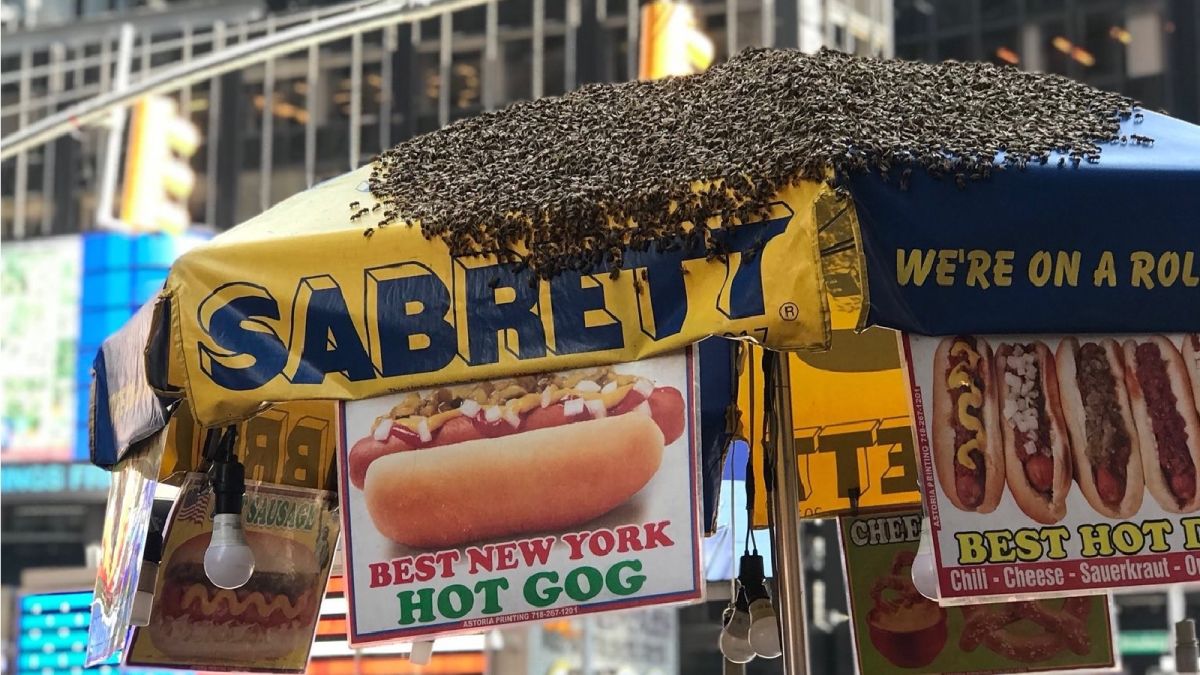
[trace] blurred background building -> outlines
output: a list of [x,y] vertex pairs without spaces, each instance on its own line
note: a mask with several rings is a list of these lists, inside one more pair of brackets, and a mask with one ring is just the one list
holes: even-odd
[[[76,623],[81,591],[80,576],[52,569],[85,567],[100,538],[107,475],[87,464],[87,397],[91,360],[101,342],[157,291],[173,259],[195,243],[245,220],[298,191],[369,161],[377,152],[414,135],[520,100],[562,94],[586,83],[627,80],[639,76],[639,41],[647,37],[640,0],[398,0],[383,20],[357,19],[390,3],[338,3],[313,0],[3,0],[0,13],[0,132],[4,139],[70,107],[165,77],[177,84],[129,109],[53,134],[0,163],[0,239],[3,247],[2,362],[5,397],[0,425],[3,495],[0,516],[7,666],[17,673],[81,673],[73,649],[87,628]],[[1200,3],[1182,0],[691,0],[695,21],[694,31],[659,35],[667,54],[700,40],[699,59],[719,61],[748,46],[790,47],[810,51],[826,46],[863,55],[930,60],[985,60],[1062,74],[1128,94],[1185,119],[1200,121]],[[439,646],[444,672],[480,672],[492,659],[494,672],[575,672],[633,654],[665,673],[718,673],[716,637],[733,561],[714,552],[724,539],[715,536],[708,557],[711,602],[622,624],[573,621]],[[829,522],[806,524],[813,672],[853,673],[835,527]],[[1184,594],[1148,593],[1122,598],[1122,651],[1144,673],[1167,648],[1167,618],[1184,612]],[[313,673],[402,672],[396,649],[351,655],[338,635],[346,602],[336,595],[327,600]],[[40,619],[23,619],[36,606],[61,608],[70,629],[51,640]],[[305,33],[269,54],[258,47],[285,30]],[[639,634],[674,643],[666,652],[645,648]],[[778,672],[779,664],[758,660],[747,672]],[[227,57],[241,48],[246,56],[230,64]]]

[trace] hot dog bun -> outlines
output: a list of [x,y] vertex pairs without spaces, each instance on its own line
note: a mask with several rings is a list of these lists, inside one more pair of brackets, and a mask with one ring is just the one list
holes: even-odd
[[1126,341],[1123,345],[1126,364],[1126,379],[1141,450],[1145,481],[1151,494],[1166,511],[1177,513],[1189,513],[1200,509],[1200,430],[1200,421],[1182,357],[1173,344],[1162,335]]
[[633,411],[622,415],[533,430],[500,438],[468,441],[451,445],[384,456],[369,464],[363,493],[367,508],[379,532],[399,544],[426,549],[453,547],[476,541],[566,528],[589,521],[624,503],[647,484],[662,463],[664,434],[649,415]]
[[[1107,338],[1083,344],[1090,350],[1101,349],[1108,372],[1080,373],[1080,342],[1072,336],[1060,342],[1055,359],[1058,373],[1064,420],[1070,437],[1076,479],[1087,501],[1097,513],[1111,518],[1122,519],[1131,517],[1141,508],[1144,492],[1143,465],[1127,390],[1123,351],[1114,340]],[[1102,468],[1093,465],[1092,454],[1105,458],[1120,444],[1128,444],[1129,455],[1123,467],[1103,467],[1107,480],[1124,475],[1126,481],[1116,489],[1125,491],[1118,502],[1106,501],[1098,488],[1097,473]],[[1091,396],[1092,405],[1084,406]],[[1089,440],[1088,429],[1094,434]],[[1106,486],[1105,493],[1114,489]],[[1111,391],[1105,386],[1111,383]]]
[[1184,344],[1182,355],[1191,384],[1194,401],[1196,402],[1198,411],[1200,411],[1200,334],[1189,334],[1184,336]]
[[[1071,484],[1072,468],[1065,425],[1063,421],[1057,373],[1052,353],[1044,343],[1037,341],[1023,345],[1003,343],[997,348],[994,365],[1001,409],[1000,422],[1004,444],[1007,484],[1017,504],[1026,515],[1042,524],[1052,524],[1062,519],[1066,512],[1065,500]],[[1046,476],[1044,468],[1034,470],[1034,462],[1043,467],[1047,456],[1051,463],[1051,473]],[[1030,429],[1020,429],[1018,420],[1031,420],[1036,426]],[[1045,483],[1039,488],[1035,483],[1035,479]],[[1039,427],[1043,422],[1049,427],[1044,430]],[[1036,368],[1036,373],[1029,373],[1029,367]],[[1027,410],[1020,410],[1021,405],[1029,405]],[[1049,443],[1042,447],[1042,437]],[[1040,392],[1040,401],[1034,397]]]
[[231,590],[219,589],[209,582],[203,568],[203,560],[211,538],[210,534],[199,535],[183,543],[166,562],[148,631],[151,642],[163,654],[189,664],[212,667],[244,663],[249,659],[275,659],[287,656],[310,643],[324,587],[315,553],[311,549],[289,538],[249,530],[244,534],[255,556],[255,570],[242,588]]
[[932,441],[935,469],[943,491],[954,506],[961,510],[988,513],[995,509],[1001,498],[1005,481],[1004,460],[995,385],[992,369],[992,352],[989,344],[982,338],[974,338],[979,361],[975,369],[982,384],[982,400],[979,412],[982,435],[980,450],[984,464],[984,481],[981,499],[976,507],[970,505],[959,495],[955,470],[955,456],[958,449],[955,444],[955,426],[958,413],[955,401],[947,382],[951,369],[951,352],[960,337],[942,339],[935,354],[934,365]]

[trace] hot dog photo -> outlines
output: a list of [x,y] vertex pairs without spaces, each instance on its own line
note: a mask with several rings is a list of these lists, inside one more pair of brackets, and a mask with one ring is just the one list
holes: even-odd
[[695,364],[690,350],[630,363],[573,369],[418,390],[343,404],[341,423],[340,484],[351,603],[350,641],[360,644],[544,618],[540,611],[587,611],[592,604],[639,602],[633,595],[653,595],[652,604],[690,598],[700,594]]
[[1138,512],[1146,492],[1170,513],[1189,513],[1200,510],[1197,482],[1200,477],[1200,421],[1196,407],[1197,335],[1183,336],[1181,349],[1163,335],[1129,339],[1067,337],[1060,340],[1054,352],[1044,341],[998,342],[994,351],[987,339],[975,335],[941,339],[934,356],[931,442],[938,478],[948,501],[959,510],[988,513],[997,508],[1004,487],[1024,514],[1042,524],[1054,524],[1066,515],[1066,497],[1075,482],[1092,509],[1111,518],[1127,518]]
[[[1006,335],[902,336],[906,373],[912,385],[913,415],[920,425],[922,487],[941,561],[957,569],[941,579],[942,592],[952,596],[1010,595],[1200,580],[1200,566],[1191,557],[1200,552],[1200,341],[1197,334],[1178,335],[1010,336]],[[996,574],[995,568],[1036,562],[1061,564],[1025,574]]]
[[127,665],[150,668],[176,667],[214,671],[235,669],[240,672],[302,673],[306,668],[340,529],[334,496],[331,492],[248,481],[243,509],[244,538],[254,557],[254,567],[247,581],[238,588],[220,588],[210,580],[204,564],[212,542],[213,493],[207,475],[193,472],[186,478],[171,517],[164,544],[164,555],[159,568],[149,625],[133,629],[127,648]]
[[[403,395],[351,448],[347,463],[350,484],[360,491],[377,530],[399,545],[430,549],[577,525],[602,515],[624,503],[645,486],[661,466],[664,448],[680,439],[686,426],[683,393],[675,387],[658,385],[651,379],[605,367],[471,384]],[[447,485],[446,476],[455,476],[457,485]]]

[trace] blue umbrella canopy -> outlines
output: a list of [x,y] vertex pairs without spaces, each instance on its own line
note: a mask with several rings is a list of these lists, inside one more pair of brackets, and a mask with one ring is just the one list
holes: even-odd
[[868,323],[922,334],[1192,332],[1200,329],[1200,127],[1160,114],[1145,111],[1122,122],[1118,140],[1104,145],[1097,163],[1053,152],[1044,163],[1009,164],[1002,153],[989,180],[958,183],[952,173],[940,179],[915,171],[904,190],[895,174],[886,179],[878,171],[852,177],[848,183],[860,224],[869,296]]

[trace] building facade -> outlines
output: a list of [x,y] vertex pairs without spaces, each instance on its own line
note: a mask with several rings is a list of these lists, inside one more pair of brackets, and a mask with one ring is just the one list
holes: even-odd
[[[414,0],[407,4],[422,17],[411,21],[402,10],[392,22],[358,29],[332,40],[313,39],[271,59],[251,58],[237,68],[165,92],[200,131],[201,145],[189,160],[196,179],[186,207],[196,231],[218,232],[250,218],[296,192],[368,162],[375,154],[405,139],[516,101],[561,94],[587,83],[629,80],[638,74],[639,0]],[[187,64],[198,64],[276,33],[351,18],[358,5],[306,1],[166,0],[5,0],[0,41],[0,133],[6,137],[66,108]],[[0,239],[5,244],[44,239],[87,238],[118,227],[127,120],[118,114],[108,123],[84,125],[0,163]],[[865,55],[892,55],[891,0],[693,0],[701,30],[714,42],[716,61],[750,46],[796,47],[811,51],[826,45]],[[103,516],[103,488],[89,481],[86,493],[69,487],[76,473],[95,480],[85,467],[60,464],[4,469],[4,586],[18,585],[23,569],[85,565],[88,548],[98,543]],[[678,613],[678,673],[720,673],[717,639],[724,582],[709,602]],[[845,613],[844,599],[835,591],[812,631],[813,658],[822,673],[851,673],[846,622],[828,620],[831,611]],[[28,489],[18,500],[11,492],[46,471],[67,477],[64,490]],[[838,565],[821,563],[810,572],[817,588],[840,588]],[[810,537],[834,542],[833,521],[808,528]],[[75,359],[86,369],[95,346],[80,338]],[[779,673],[779,662],[758,661],[749,673]],[[95,333],[87,311],[81,313],[80,335]],[[326,650],[345,649],[338,637],[330,635]]]
[[901,58],[930,61],[950,59],[981,61],[1013,65],[1023,69],[1061,74],[1107,90],[1118,91],[1141,101],[1147,108],[1165,111],[1182,119],[1200,123],[1200,50],[1196,39],[1200,30],[1200,6],[1190,0],[897,0],[895,29],[896,53]]

